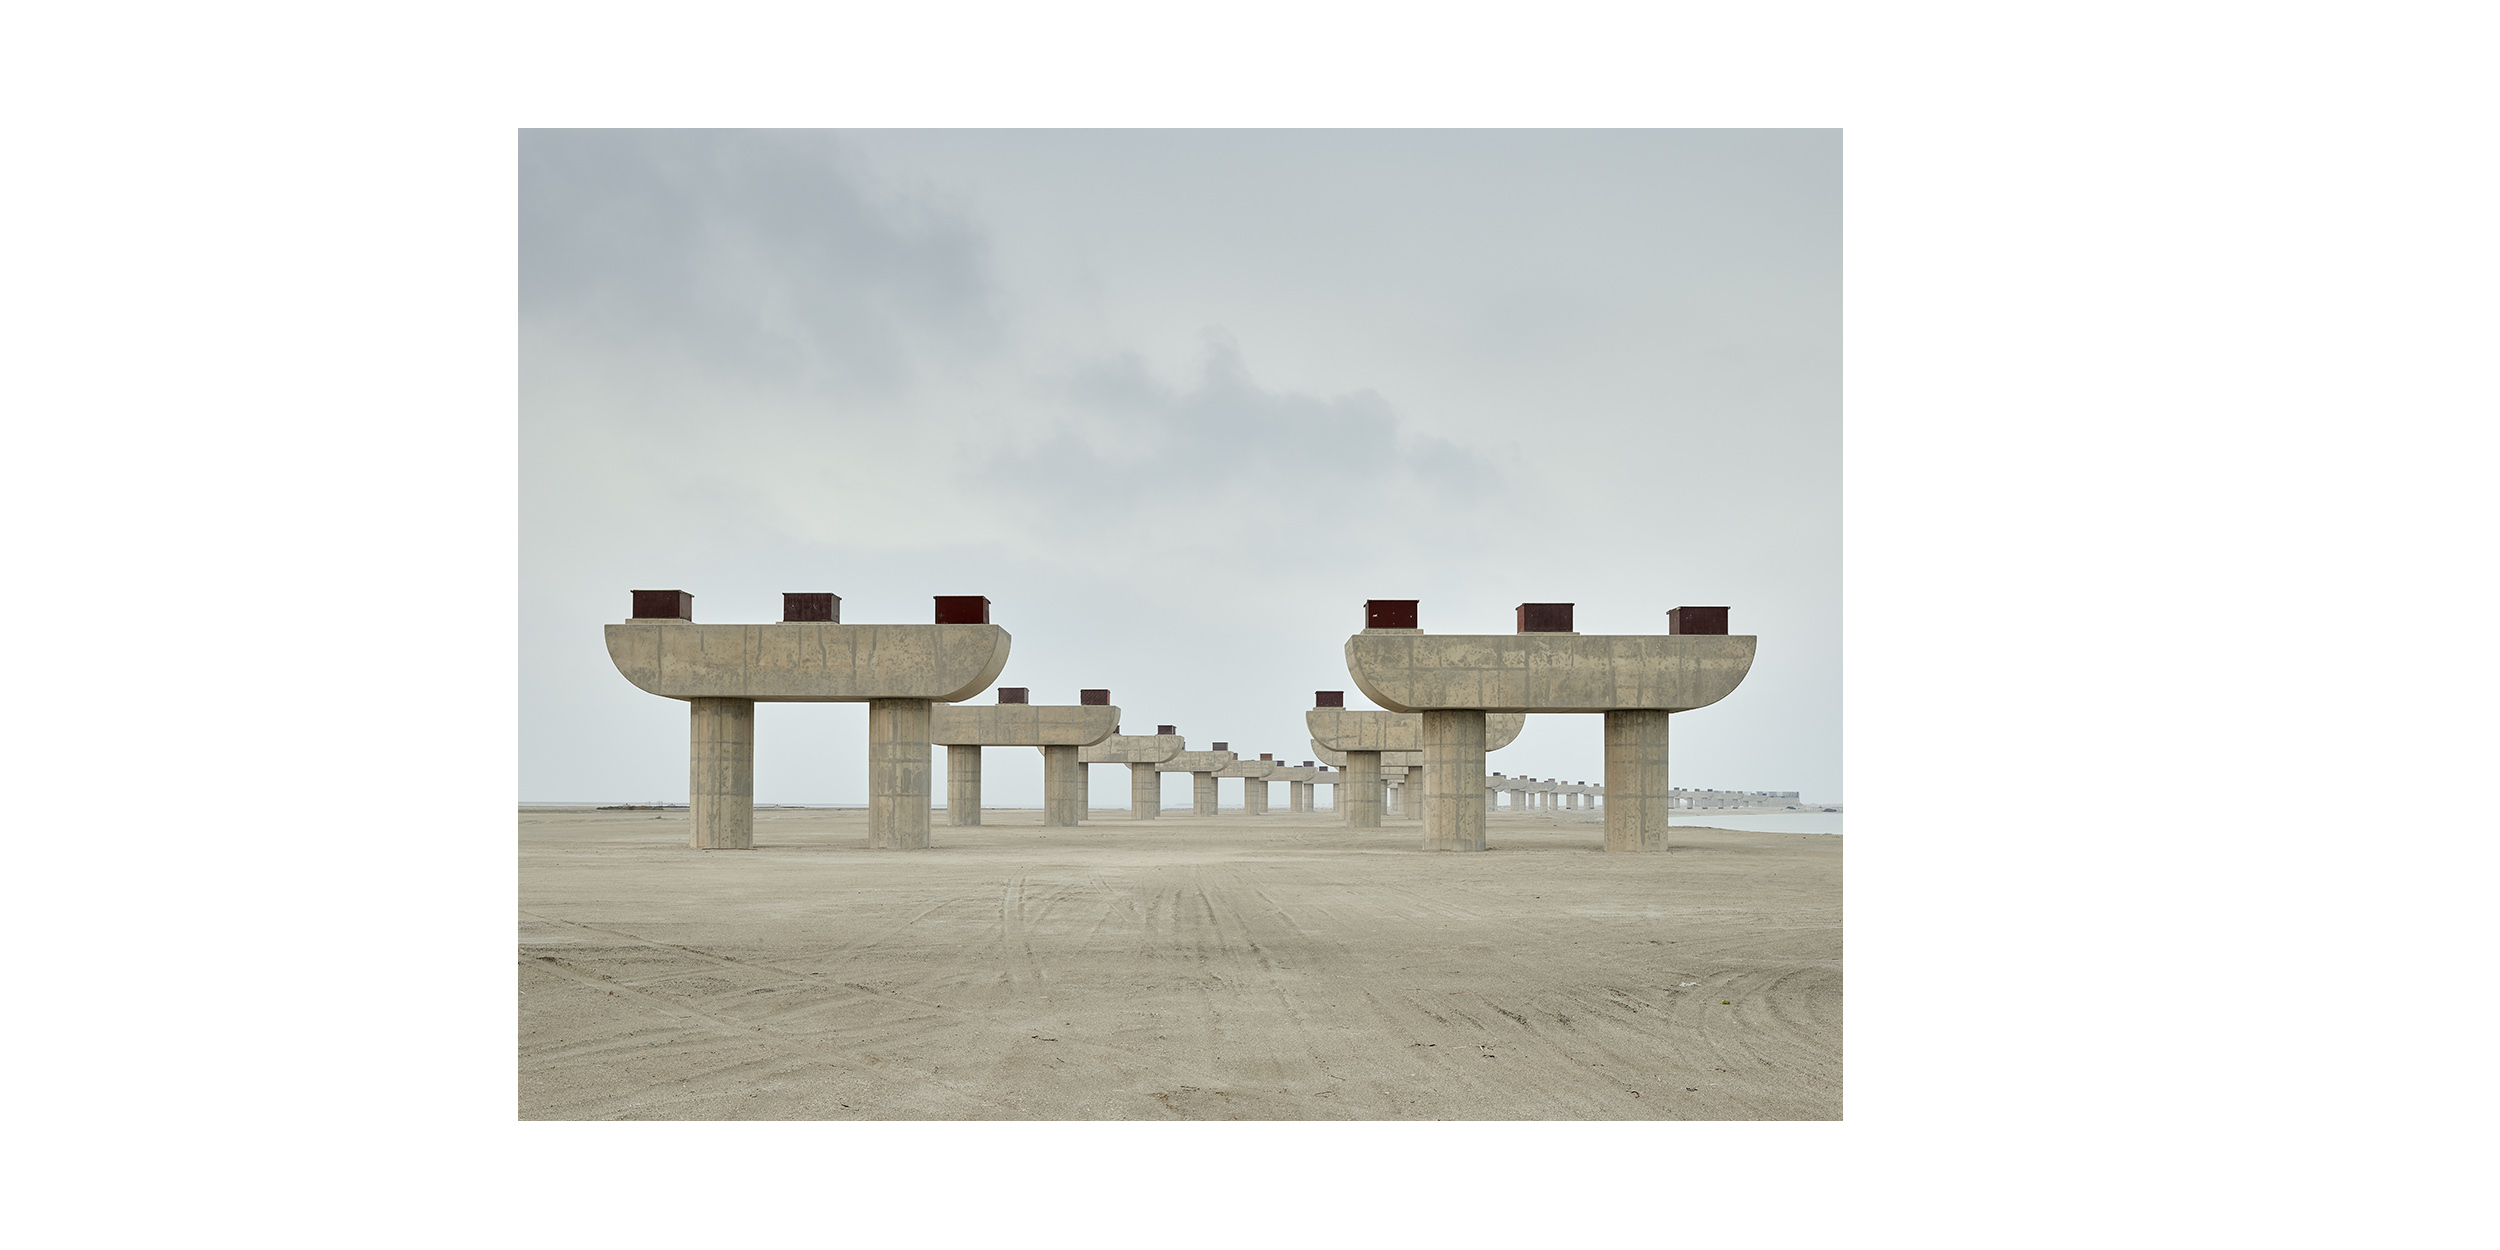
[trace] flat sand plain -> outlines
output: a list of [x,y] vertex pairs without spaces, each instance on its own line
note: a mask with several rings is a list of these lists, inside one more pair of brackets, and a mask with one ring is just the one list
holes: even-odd
[[1487,853],[1425,853],[1412,820],[1356,834],[1330,813],[1134,820],[1104,809],[1078,829],[1044,829],[1037,811],[993,810],[978,827],[936,827],[931,851],[870,851],[863,810],[759,810],[752,852],[691,851],[683,812],[523,809],[519,819],[519,1116],[534,1119],[1838,1119],[1841,1103],[1841,837],[1677,827],[1667,854],[1605,854],[1598,813],[1493,814]]

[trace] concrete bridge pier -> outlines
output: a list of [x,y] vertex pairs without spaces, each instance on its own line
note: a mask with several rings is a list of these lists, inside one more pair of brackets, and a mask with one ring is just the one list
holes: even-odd
[[1110,705],[1108,689],[1083,690],[1078,705],[1034,705],[1027,687],[1001,687],[997,707],[942,706],[932,710],[931,739],[948,747],[948,805],[950,825],[980,825],[984,747],[1030,746],[1040,750],[1043,767],[1043,825],[1069,828],[1085,818],[1080,751],[1113,735],[1121,709]]
[[947,749],[948,775],[947,808],[950,826],[976,826],[980,824],[982,747],[976,745],[949,745]]
[[1666,849],[1671,796],[1668,781],[1669,712],[1664,710],[1630,709],[1604,713],[1605,846],[1608,851],[1661,851]]
[[[1610,851],[1666,850],[1668,716],[1716,703],[1740,685],[1754,661],[1757,638],[1729,634],[1727,607],[1686,605],[1669,611],[1667,635],[1581,635],[1572,628],[1573,604],[1519,603],[1513,635],[1427,635],[1421,630],[1416,600],[1372,600],[1365,603],[1363,629],[1345,643],[1349,677],[1368,699],[1391,712],[1422,714],[1426,727],[1427,849],[1482,849],[1481,835],[1470,838],[1467,820],[1481,821],[1482,731],[1465,717],[1541,713],[1604,714],[1606,848]],[[1533,779],[1511,787],[1514,801],[1533,793],[1536,811],[1562,811],[1570,787]],[[1466,816],[1459,819],[1442,800],[1460,795]],[[1431,777],[1444,769],[1461,770],[1465,777]]]
[[1485,772],[1486,714],[1479,709],[1423,711],[1422,737],[1425,756],[1423,817],[1426,849],[1481,851],[1486,847],[1484,814],[1480,804]]
[[1183,741],[1170,726],[1160,726],[1156,735],[1121,735],[1116,733],[1083,748],[1078,758],[1080,764],[1117,763],[1129,765],[1131,818],[1138,820],[1159,818],[1161,802],[1160,764],[1182,751]]
[[1077,758],[1079,747],[1072,745],[1039,746],[1043,765],[1044,825],[1051,827],[1074,827],[1084,819],[1086,814]]
[[696,849],[752,849],[753,816],[754,699],[696,698],[688,700],[691,711],[690,792],[690,845]]
[[1381,771],[1381,753],[1377,751],[1346,751],[1344,768],[1346,780],[1338,785],[1339,800],[1345,825],[1355,828],[1379,828],[1382,823],[1383,789]]
[[869,791],[869,841],[873,849],[925,849],[930,845],[931,753],[930,727],[931,699],[875,699],[868,701]]

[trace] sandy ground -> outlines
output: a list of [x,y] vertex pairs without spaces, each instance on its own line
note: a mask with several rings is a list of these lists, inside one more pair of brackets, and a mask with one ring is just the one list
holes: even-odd
[[1596,813],[1495,814],[1486,854],[1425,853],[1412,820],[1355,836],[1330,813],[1133,820],[1107,810],[1079,829],[1042,829],[1037,811],[989,811],[978,828],[937,827],[932,851],[869,851],[863,811],[760,811],[750,853],[688,850],[684,813],[527,809],[520,814],[519,1109],[522,1119],[1389,1119],[1835,1119],[1841,1115],[1841,837],[1678,828],[1666,855],[1605,854]]

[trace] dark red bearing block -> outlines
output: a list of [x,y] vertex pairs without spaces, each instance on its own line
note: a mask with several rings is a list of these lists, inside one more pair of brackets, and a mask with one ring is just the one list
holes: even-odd
[[1729,631],[1728,618],[1729,608],[1725,606],[1682,606],[1668,612],[1670,634],[1712,635],[1727,635]]
[[1547,632],[1572,633],[1573,603],[1523,603],[1517,606],[1516,633]]
[[997,702],[1002,705],[1011,704],[1029,704],[1029,688],[999,687],[997,691]]
[[1315,696],[1315,706],[1321,708],[1343,708],[1345,696],[1343,691],[1316,691]]
[[1081,689],[1080,694],[1080,706],[1110,706],[1110,691],[1106,689]]
[[840,596],[829,593],[810,593],[784,593],[784,622],[815,622],[840,623]]
[[[1158,735],[1165,736],[1172,736],[1177,735],[1177,730],[1175,726],[1171,725],[1158,725]],[[1220,744],[1218,749],[1221,749]]]
[[1365,629],[1417,629],[1419,600],[1367,600],[1365,606]]
[[935,624],[990,624],[990,602],[985,596],[935,596]]
[[632,595],[632,619],[673,619],[692,620],[692,594],[680,590],[633,590]]

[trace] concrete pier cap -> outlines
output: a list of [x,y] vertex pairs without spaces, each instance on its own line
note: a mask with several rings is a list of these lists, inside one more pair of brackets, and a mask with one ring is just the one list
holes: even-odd
[[1215,749],[1203,751],[1183,751],[1157,765],[1159,771],[1185,773],[1192,775],[1192,815],[1202,817],[1217,815],[1216,794],[1216,777],[1238,759],[1223,743],[1215,743]]
[[682,590],[634,590],[631,620],[603,627],[608,652],[619,673],[644,692],[693,704],[691,845],[699,849],[751,849],[753,705],[758,702],[860,702],[869,704],[870,845],[885,849],[920,849],[928,846],[931,707],[971,698],[990,686],[1005,668],[1012,641],[1006,631],[988,622],[988,601],[978,596],[937,596],[936,622],[928,625],[842,624],[838,596],[821,591],[784,594],[784,621],[767,624],[697,624],[691,594]]
[[[1242,780],[1244,797],[1243,811],[1245,815],[1264,815],[1268,809],[1267,780],[1277,767],[1270,752],[1255,760],[1238,759],[1213,773],[1214,778],[1236,778]],[[1219,748],[1228,744],[1216,743]]]
[[1107,691],[1085,691],[1105,696],[1103,703],[1071,705],[1031,705],[1027,688],[999,688],[996,706],[937,706],[931,708],[931,742],[948,747],[948,824],[960,826],[979,825],[982,781],[982,748],[993,746],[1028,746],[1040,749],[1044,767],[1044,826],[1073,827],[1084,819],[1084,796],[1079,774],[1078,749],[1101,742],[1117,731],[1120,709],[1107,703]]
[[1757,638],[1726,634],[1726,608],[1680,607],[1670,612],[1668,635],[1584,635],[1571,631],[1571,604],[1520,604],[1512,635],[1433,635],[1422,632],[1417,601],[1376,600],[1365,603],[1364,628],[1344,645],[1349,675],[1357,689],[1386,710],[1421,714],[1427,795],[1426,848],[1481,851],[1483,842],[1484,743],[1490,713],[1577,713],[1606,717],[1606,843],[1609,850],[1664,850],[1666,845],[1667,716],[1713,704],[1732,692],[1751,669]]
[[[1161,801],[1159,766],[1184,750],[1184,740],[1175,732],[1162,732],[1155,735],[1123,735],[1116,732],[1096,743],[1079,749],[1079,764],[1112,763],[1128,765],[1131,776],[1131,818],[1137,820],[1157,819],[1160,815]],[[1158,726],[1160,730],[1171,731],[1173,726]]]
[[[1323,755],[1328,762],[1346,767],[1349,777],[1339,805],[1344,823],[1353,828],[1378,828],[1386,808],[1379,766],[1385,763],[1424,766],[1424,718],[1421,714],[1345,709],[1343,691],[1317,691],[1306,721],[1315,749],[1342,753],[1342,760]],[[1485,716],[1485,751],[1498,750],[1513,743],[1526,724],[1525,714],[1497,713]]]

